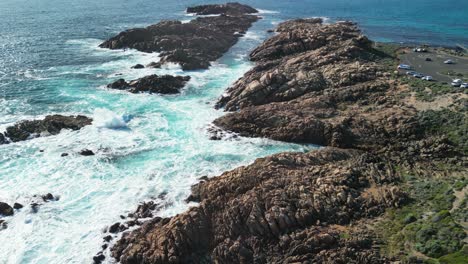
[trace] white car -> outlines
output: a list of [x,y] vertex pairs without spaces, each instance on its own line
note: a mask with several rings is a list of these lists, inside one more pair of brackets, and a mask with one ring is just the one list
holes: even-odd
[[423,79],[421,80],[432,81],[433,79],[433,77],[431,76],[425,76],[421,78]]
[[462,83],[460,86],[460,88],[468,88],[468,83]]
[[456,79],[452,81],[451,85],[455,87],[460,87],[462,84],[462,80],[460,79]]
[[450,60],[446,60],[445,59],[444,64],[454,64],[454,62],[453,61],[449,59]]
[[412,69],[411,68],[411,66],[406,64],[401,64],[400,65],[399,64],[397,68],[399,69],[408,70]]

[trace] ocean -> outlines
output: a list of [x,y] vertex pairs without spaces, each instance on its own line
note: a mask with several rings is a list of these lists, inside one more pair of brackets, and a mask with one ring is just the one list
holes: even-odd
[[[209,69],[184,73],[176,64],[159,69],[129,69],[136,63],[146,64],[158,60],[157,54],[147,54],[131,50],[114,51],[97,48],[99,43],[125,29],[149,25],[164,19],[189,20],[193,18],[183,12],[187,6],[218,1],[104,0],[1,0],[0,5],[0,131],[16,122],[27,119],[37,119],[49,114],[83,114],[94,118],[93,124],[78,131],[67,131],[58,135],[0,146],[0,202],[30,204],[34,195],[51,193],[61,198],[57,201],[46,203],[34,214],[27,205],[12,217],[7,217],[8,228],[0,231],[0,263],[91,263],[93,255],[101,249],[104,228],[120,220],[120,216],[133,211],[139,202],[157,198],[161,194],[166,194],[160,216],[169,216],[179,213],[192,206],[183,202],[190,192],[190,186],[203,176],[214,176],[233,168],[251,163],[257,158],[285,151],[309,151],[318,146],[290,144],[263,139],[240,138],[217,141],[209,140],[207,129],[213,120],[224,113],[213,108],[215,101],[227,87],[253,66],[247,59],[247,53],[269,36],[266,30],[287,19],[303,17],[323,17],[325,21],[354,20],[372,40],[394,42],[468,46],[468,2],[460,0],[435,1],[371,0],[242,1],[259,9],[262,17],[238,43]],[[154,74],[188,74],[193,78],[180,95],[166,95],[132,94],[121,91],[105,89],[105,85],[119,78],[132,79]],[[97,156],[85,157],[76,154],[85,148],[95,151]],[[61,153],[70,153],[68,157],[61,157]]]

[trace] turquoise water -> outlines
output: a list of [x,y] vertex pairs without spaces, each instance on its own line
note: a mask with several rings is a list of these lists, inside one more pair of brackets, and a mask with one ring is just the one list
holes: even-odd
[[[53,193],[60,196],[60,201],[44,204],[35,215],[26,208],[7,219],[9,228],[0,232],[0,263],[90,263],[92,256],[100,249],[103,227],[119,220],[119,215],[132,211],[138,203],[167,192],[167,207],[159,213],[165,217],[181,212],[189,206],[182,201],[190,193],[190,187],[200,176],[213,176],[238,166],[249,164],[256,158],[284,151],[303,151],[314,147],[276,142],[270,140],[241,138],[236,140],[209,141],[206,131],[211,121],[224,113],[213,109],[213,104],[226,88],[252,66],[246,59],[246,54],[268,36],[265,31],[284,19],[296,17],[325,17],[329,20],[354,19],[374,39],[393,41],[427,42],[446,45],[467,44],[467,1],[449,1],[433,3],[426,1],[342,1],[244,1],[262,10],[263,17],[234,48],[208,70],[187,73],[193,77],[181,95],[165,96],[127,93],[105,89],[106,84],[120,77],[130,79],[152,74],[185,74],[175,64],[162,69],[130,70],[131,66],[137,63],[145,64],[157,60],[157,54],[146,54],[134,51],[113,51],[100,49],[96,46],[105,39],[124,29],[154,23],[164,18],[192,19],[183,12],[185,7],[202,1],[175,1],[139,0],[134,1],[114,0],[1,0],[0,6],[0,130],[20,120],[39,118],[49,114],[87,114],[95,119],[94,124],[79,131],[67,131],[55,136],[0,146],[0,201],[29,203],[35,194]],[[76,152],[85,148],[91,149],[98,153],[92,157],[77,156]],[[69,157],[59,157],[62,152],[71,153]]]

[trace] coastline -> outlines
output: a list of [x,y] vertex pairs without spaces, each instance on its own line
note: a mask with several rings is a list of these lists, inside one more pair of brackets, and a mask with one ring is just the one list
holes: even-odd
[[[252,170],[260,176],[275,168],[275,161],[281,166],[310,170],[302,159],[287,161],[293,153],[284,153],[256,160],[254,164],[227,172],[218,177],[203,180],[192,188],[192,194],[187,200],[200,203],[186,212],[170,218],[154,218],[133,231],[125,233],[111,249],[114,256],[122,263],[150,263],[183,262],[189,260],[249,263],[253,261],[267,262],[312,260],[322,262],[356,261],[360,263],[386,263],[400,258],[375,249],[383,246],[377,239],[377,233],[370,221],[376,217],[383,216],[390,210],[398,210],[412,204],[412,192],[404,187],[405,179],[402,175],[402,169],[411,173],[415,168],[422,169],[421,164],[450,162],[454,166],[448,171],[463,173],[466,156],[456,143],[439,134],[432,135],[418,120],[419,112],[409,105],[403,106],[399,98],[386,93],[390,91],[403,95],[392,74],[392,70],[385,65],[390,60],[391,67],[396,67],[396,55],[371,49],[371,42],[361,35],[354,24],[348,22],[319,26],[322,21],[304,19],[280,24],[285,32],[299,30],[298,36],[284,35],[279,37],[280,53],[276,53],[274,40],[277,35],[264,42],[265,47],[260,47],[250,55],[252,61],[261,61],[271,55],[274,62],[261,63],[248,72],[228,90],[228,97],[221,99],[219,106],[225,107],[227,102],[233,102],[227,109],[236,111],[221,117],[222,123],[215,121],[216,125],[244,136],[265,137],[283,141],[319,144],[333,147],[309,152],[312,166],[327,166],[343,159],[354,168],[355,173],[366,175],[369,168],[380,175],[378,179],[364,180],[364,184],[349,193],[326,194],[321,200],[339,202],[331,207],[318,207],[305,209],[319,215],[297,218],[298,203],[315,203],[301,196],[296,198],[276,197],[277,188],[286,188],[291,182],[276,187],[268,179],[250,179]],[[265,75],[261,72],[279,66],[276,60],[291,57],[292,63],[305,63],[304,59],[294,57],[296,52],[295,39],[307,38],[311,46],[300,47],[298,52],[319,51],[323,46],[324,52],[321,56],[325,59],[330,47],[327,43],[314,44],[313,40],[332,33],[321,33],[317,36],[309,35],[309,25],[326,28],[342,27],[356,33],[355,40],[349,42],[344,37],[344,52],[355,52],[360,63],[371,63],[357,68],[348,73],[351,79],[330,84],[321,84],[319,74],[315,77],[299,72],[293,84],[288,83],[287,89],[293,89],[299,83],[312,80],[312,90],[303,89],[282,96],[256,97],[257,92],[274,83],[287,83],[274,76]],[[277,118],[271,124],[268,116],[273,113],[283,118],[282,108],[301,104],[301,100],[310,104],[315,111],[324,111],[323,116],[311,115],[312,120],[305,121],[294,119],[294,115],[303,115],[293,111],[293,115],[284,112],[287,123],[283,124]],[[362,95],[383,105],[381,109],[382,117],[371,118],[366,112],[354,111],[353,103],[365,108],[376,103],[361,99]],[[333,216],[334,209],[347,204],[351,210],[356,207],[365,215]],[[339,125],[322,119],[336,115],[337,110],[362,115],[337,121]],[[288,131],[288,122],[312,122],[312,130],[303,126]],[[343,104],[328,113],[327,107],[320,104],[321,100]],[[352,160],[360,155],[371,155],[362,168]],[[284,243],[281,248],[276,248],[273,243],[278,240],[282,241],[286,237],[294,236],[297,241]],[[300,252],[295,252],[295,244],[306,243],[303,239],[315,241]],[[327,181],[328,176],[320,172],[317,181]],[[259,190],[257,181],[271,187]],[[277,199],[280,207],[264,202]],[[295,139],[295,134],[302,133],[305,128],[307,134]],[[391,120],[390,124],[380,123],[380,118]],[[280,136],[274,136],[275,130],[285,130]],[[415,153],[414,144],[425,147]],[[394,104],[403,107],[402,111],[395,111]],[[425,220],[414,219],[407,224],[418,223]],[[327,78],[331,81],[336,73],[332,72]],[[302,195],[307,196],[315,192],[309,190]],[[371,120],[379,125],[364,124]],[[329,65],[326,59],[320,68]],[[254,126],[264,123],[265,129]],[[243,97],[236,98],[237,89]],[[310,95],[319,96],[316,102]],[[288,196],[300,191],[294,189]],[[367,59],[366,51],[373,55]],[[265,193],[256,198],[257,192]],[[350,91],[341,90],[343,85]],[[342,228],[349,230],[343,235]],[[451,223],[457,224],[456,220],[450,219]],[[346,170],[337,173],[346,175]],[[272,194],[277,198],[266,198]],[[306,33],[300,33],[302,26]],[[328,91],[330,95],[326,95],[321,92]],[[414,258],[414,254],[404,256]],[[255,83],[257,78],[264,80]],[[359,224],[369,228],[360,228]],[[348,236],[357,238],[349,240]]]
[[[99,222],[63,214],[72,223],[83,221],[90,225],[112,224],[101,232],[100,228],[80,229],[97,242],[103,238],[102,250],[93,258],[96,263],[115,261],[110,254],[126,263],[166,262],[273,263],[288,262],[371,263],[404,262],[464,263],[466,256],[466,218],[467,168],[466,121],[467,91],[438,81],[428,82],[404,75],[405,71],[396,71],[397,63],[404,63],[401,52],[392,44],[386,43],[369,47],[366,38],[360,38],[359,27],[342,31],[347,33],[326,32],[307,37],[314,29],[289,20],[291,33],[298,42],[283,36],[284,43],[269,45],[277,35],[263,33],[260,37],[247,30],[240,39],[269,37],[249,56],[251,68],[225,92],[216,107],[232,110],[220,116],[213,108],[219,89],[211,89],[211,85],[226,87],[227,74],[213,72],[222,81],[196,76],[212,70],[222,71],[214,57],[209,57],[210,69],[198,71],[170,70],[156,61],[160,53],[150,62],[143,56],[135,56],[132,68],[128,63],[104,77],[109,71],[84,71],[84,77],[96,78],[100,84],[81,88],[100,91],[91,95],[91,101],[114,109],[92,114],[93,102],[86,102],[84,107],[67,107],[67,113],[83,113],[93,119],[88,126],[58,133],[55,127],[43,123],[32,130],[23,145],[11,144],[9,150],[23,149],[21,162],[28,157],[51,157],[61,165],[46,164],[51,167],[70,166],[60,174],[46,169],[25,178],[31,181],[49,174],[53,182],[69,175],[73,185],[59,190],[32,187],[37,195],[52,191],[57,199],[50,203],[36,195],[42,204],[39,214],[27,213],[28,208],[14,208],[14,217],[0,220],[0,228],[14,229],[29,224],[56,223],[41,216],[52,214],[64,204],[70,205],[68,188],[82,191],[72,199],[90,199],[95,188],[83,191],[77,185],[89,182],[101,185],[103,193],[119,193],[127,202],[120,205],[121,209],[134,207],[124,196],[130,194],[140,203],[135,211],[113,210],[114,203],[100,194],[103,206],[88,208],[111,208]],[[86,246],[87,253],[77,252],[64,257],[69,260],[92,259],[100,245]],[[173,177],[185,190],[173,194],[169,185],[158,180]],[[104,87],[123,75],[131,81],[116,82],[116,92]],[[20,119],[15,126],[20,127],[29,122],[43,122],[28,114],[28,121]],[[203,116],[215,113],[217,117],[213,124],[199,124],[210,121]],[[28,205],[31,194],[25,191],[19,201]],[[322,144],[321,150],[311,150],[301,144]],[[61,247],[55,243],[49,254],[60,254]],[[185,120],[196,118],[203,120],[185,125],[178,116]],[[193,155],[184,159],[178,157],[185,151],[194,151]],[[164,67],[153,71],[162,75],[148,76],[151,67]],[[135,167],[138,158],[152,161]],[[337,43],[350,50],[344,52],[332,46]],[[16,152],[11,151],[5,163],[15,159]],[[171,169],[183,161],[187,169]],[[11,141],[0,132],[0,143]],[[147,158],[161,155],[163,163]],[[244,69],[228,69],[240,75],[244,74]],[[275,46],[287,52],[274,55]],[[244,147],[228,142],[242,142],[252,147]],[[187,182],[195,183],[189,196]],[[302,27],[310,32],[305,34],[295,30]],[[325,29],[335,27],[337,23],[327,23]],[[302,58],[297,51],[313,55]],[[192,145],[172,148],[169,144]],[[98,181],[115,176],[115,181]],[[184,106],[177,109],[177,97]],[[149,112],[143,112],[144,107],[154,108]],[[183,79],[173,83],[172,76]],[[8,258],[22,255],[7,253]],[[118,180],[127,176],[131,182]],[[106,174],[95,168],[108,169]],[[217,148],[204,151],[195,148]],[[199,93],[207,95],[188,98]],[[36,240],[42,246],[50,244]],[[344,29],[353,25],[345,22]],[[97,156],[80,157],[92,153]],[[338,61],[329,61],[334,55]],[[82,162],[84,166],[71,166]],[[35,230],[36,237],[42,230]]]

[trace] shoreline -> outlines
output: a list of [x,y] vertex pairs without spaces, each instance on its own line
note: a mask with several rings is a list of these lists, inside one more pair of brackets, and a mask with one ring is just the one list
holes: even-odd
[[[243,174],[243,170],[249,173],[250,168],[256,168],[256,173],[263,175],[262,170],[271,170],[268,166],[258,165],[269,159],[273,164],[284,159],[289,160],[289,156],[302,155],[298,153],[283,153],[258,159],[253,164],[226,172],[219,176],[203,180],[192,187],[192,194],[187,200],[199,202],[198,206],[190,208],[187,212],[168,218],[156,218],[143,224],[140,228],[128,233],[124,233],[122,237],[112,248],[113,255],[123,263],[164,263],[168,261],[182,261],[190,259],[198,259],[213,258],[222,262],[248,262],[262,255],[262,261],[273,261],[277,258],[281,259],[278,254],[283,254],[270,244],[275,236],[279,239],[291,232],[305,231],[311,229],[316,230],[306,236],[312,235],[321,248],[330,242],[321,241],[325,236],[330,241],[335,244],[334,248],[322,254],[297,256],[295,260],[304,258],[322,261],[330,260],[331,256],[342,258],[343,262],[360,259],[367,261],[358,263],[377,263],[395,260],[395,256],[388,258],[383,253],[364,246],[364,241],[373,241],[375,235],[364,235],[365,239],[354,246],[346,243],[347,239],[342,238],[340,232],[337,233],[332,224],[337,224],[349,228],[353,227],[352,236],[358,236],[369,231],[352,225],[349,221],[336,216],[333,220],[326,214],[318,217],[317,222],[314,226],[314,216],[308,216],[301,221],[297,216],[293,218],[289,206],[278,210],[286,210],[279,215],[274,207],[262,205],[258,208],[250,207],[257,202],[249,201],[255,197],[254,193],[260,192],[267,196],[275,193],[277,186],[270,189],[258,189],[257,185],[249,185],[257,180],[251,179],[252,175]],[[335,148],[326,147],[320,150],[315,150],[304,155],[310,155],[312,164],[323,166],[327,166],[328,162],[334,162],[336,158],[344,155],[345,164],[350,162],[359,167],[353,157],[365,154],[373,156],[368,162],[372,165],[375,161],[377,166],[383,162],[389,168],[381,168],[377,170],[383,185],[374,186],[365,184],[360,188],[351,192],[363,192],[358,196],[359,203],[368,204],[374,204],[392,210],[404,207],[410,204],[407,197],[412,195],[410,191],[400,186],[399,182],[404,181],[395,165],[390,165],[389,162],[410,169],[416,164],[426,164],[427,158],[421,153],[408,152],[408,150],[402,153],[396,154],[395,149],[412,149],[415,143],[429,147],[428,152],[438,157],[433,160],[445,160],[444,155],[436,149],[445,144],[443,148],[447,148],[447,143],[436,138],[429,140],[422,138],[422,134],[412,134],[418,132],[412,128],[414,120],[411,120],[420,113],[409,106],[404,112],[394,112],[393,102],[387,102],[380,112],[385,115],[391,115],[387,118],[396,118],[396,124],[403,132],[394,131],[392,125],[385,125],[381,128],[372,128],[371,123],[364,126],[371,126],[361,131],[363,123],[353,124],[353,118],[346,122],[344,126],[324,123],[319,116],[311,117],[316,119],[312,124],[315,128],[308,133],[313,133],[312,137],[305,135],[298,138],[291,137],[297,132],[301,133],[301,128],[291,130],[284,134],[274,135],[276,129],[280,130],[287,129],[287,123],[291,122],[290,118],[296,122],[305,122],[301,120],[295,120],[294,114],[278,112],[281,119],[283,114],[288,121],[283,126],[279,120],[270,124],[267,116],[258,113],[275,113],[285,107],[285,111],[289,111],[286,103],[297,102],[299,106],[302,100],[306,102],[310,101],[313,108],[321,109],[320,102],[315,102],[312,98],[308,98],[306,94],[315,94],[320,97],[322,90],[330,89],[326,86],[316,90],[296,92],[282,97],[275,95],[270,98],[255,97],[256,90],[260,91],[272,83],[268,78],[273,79],[277,77],[259,77],[256,71],[261,72],[265,70],[262,65],[269,65],[268,62],[256,66],[248,72],[229,89],[227,99],[223,99],[221,105],[226,107],[226,102],[233,101],[232,105],[228,105],[227,110],[238,110],[235,112],[231,112],[219,118],[223,122],[221,126],[226,130],[236,132],[243,136],[256,137],[265,137],[288,142],[309,143],[335,147]],[[351,90],[350,95],[345,91],[336,90],[332,85],[330,92],[336,93],[336,100],[345,107],[350,107],[354,103],[362,104],[360,96],[384,96],[385,100],[396,100],[386,93],[387,88],[400,93],[399,88],[393,86],[391,74],[373,72],[372,66],[382,71],[391,70],[380,65],[387,57],[383,56],[380,60],[370,59],[366,75],[355,79],[351,78],[348,82],[344,81],[344,85],[352,85],[346,88]],[[288,50],[283,48],[280,55],[276,54],[273,39],[278,38],[278,34],[264,42],[264,50],[257,48],[251,55],[251,61],[262,61],[270,56],[274,59],[291,56],[295,61],[305,63],[298,58],[294,58],[296,51],[294,49]],[[402,144],[398,143],[389,143],[375,141],[380,136],[368,135],[370,138],[351,139],[356,136],[361,137],[359,133],[366,134],[369,129],[383,129],[397,134],[393,135],[386,135],[390,141],[397,140],[393,137],[400,137],[399,133],[403,133],[403,138],[417,136]],[[285,22],[279,25],[288,28],[290,23],[292,30],[300,30],[303,26],[306,31],[310,24],[318,24],[322,21],[297,20],[298,24],[293,21]],[[346,216],[350,218],[357,217],[354,221],[368,225],[367,221],[376,216],[383,216],[387,210],[381,212],[382,208],[376,211],[371,207],[365,210],[371,210],[368,216]],[[349,48],[356,50],[360,57],[359,51],[365,53],[367,48],[372,53],[367,40],[356,34],[357,48]],[[332,30],[336,27],[354,27],[354,23],[345,22],[321,26]],[[459,156],[458,151],[450,150],[449,159],[455,158],[455,164],[462,164],[464,155]],[[260,127],[250,130],[249,126],[255,126],[264,121],[268,129],[263,133]],[[345,252],[356,246],[355,250],[362,250],[358,255],[349,254]],[[236,94],[236,90],[249,89],[246,97],[236,97],[246,95]],[[295,78],[299,77],[305,80],[318,77],[306,75],[299,73]],[[340,203],[340,193],[336,193],[337,197],[323,196],[323,200],[336,199]],[[326,44],[321,44],[317,48],[311,41],[311,53],[315,49],[320,50],[320,46],[324,45],[325,49],[330,48]],[[355,113],[363,116],[359,118],[364,118],[360,123],[372,117],[358,111]],[[331,129],[331,135],[320,135],[322,129]],[[280,204],[287,204],[293,201],[278,197],[274,199],[280,199]],[[367,176],[367,169],[365,165],[357,172]],[[235,188],[246,188],[246,192],[231,191]],[[318,86],[322,85],[320,79],[313,81],[313,85]],[[364,87],[354,86],[353,82],[364,83]],[[162,246],[170,248],[170,252],[162,251]],[[318,179],[327,180],[326,176],[317,175]],[[213,234],[215,238],[203,237],[207,234]],[[260,78],[264,80],[253,84],[256,78]],[[331,155],[331,159],[322,157],[320,155]],[[306,243],[298,237],[299,241],[292,243]],[[227,241],[222,239],[216,238],[217,236],[226,237]],[[291,249],[292,245],[286,245],[285,250]],[[355,139],[364,141],[356,145]],[[272,184],[267,178],[260,180]],[[349,197],[347,204],[352,208],[357,205],[349,204]],[[264,197],[259,200],[261,205],[263,199],[272,199]],[[459,165],[455,165],[455,171],[460,169]],[[294,165],[300,170],[303,165]],[[316,213],[323,209],[314,208]],[[325,97],[321,100],[331,100],[331,98]],[[241,212],[246,211],[251,213],[246,215]],[[247,123],[246,127],[242,127],[243,122]],[[456,143],[448,148],[457,147]],[[342,85],[339,79],[336,85]],[[381,174],[387,174],[388,180]],[[365,106],[372,103],[365,101]],[[219,126],[220,124],[215,119],[215,124]],[[245,219],[237,222],[236,218]],[[302,37],[309,38],[308,33]],[[312,246],[310,253],[315,252]],[[396,65],[392,58],[392,66]],[[345,131],[351,127],[350,133]],[[275,157],[283,157],[277,161]],[[239,174],[246,178],[238,178]],[[269,109],[270,104],[275,106]],[[256,129],[261,132],[252,132]],[[334,205],[338,207],[347,205]],[[323,165],[321,159],[325,159]],[[306,189],[307,183],[303,183]],[[229,207],[235,207],[234,211]],[[285,44],[279,45],[288,45],[287,40]],[[324,210],[334,210],[332,205],[331,209]],[[306,53],[308,48],[304,47]],[[306,198],[295,198],[300,200]],[[289,184],[283,187],[288,188]],[[352,107],[349,111],[354,111]],[[383,143],[383,148],[379,145]],[[291,162],[301,162],[292,160]],[[215,223],[220,221],[220,225]],[[269,47],[270,43],[274,46]],[[356,152],[352,151],[357,148]]]
[[[319,143],[323,146],[316,150],[278,153],[259,158],[247,165],[223,172],[216,176],[199,178],[185,202],[197,205],[171,217],[157,217],[160,208],[171,202],[165,190],[156,199],[139,203],[137,209],[104,230],[102,251],[93,257],[96,264],[110,259],[110,252],[126,263],[166,263],[172,261],[199,261],[227,263],[296,262],[306,261],[327,262],[388,263],[394,261],[435,261],[443,264],[465,259],[466,247],[466,215],[463,211],[468,191],[466,168],[468,148],[462,131],[466,125],[468,92],[395,74],[395,68],[400,58],[393,44],[386,42],[369,42],[349,22],[324,24],[314,20],[303,22],[291,20],[279,23],[283,32],[270,36],[248,56],[254,66],[223,92],[224,98],[216,105],[232,110],[215,119],[216,128],[208,128],[206,136],[216,140],[234,140],[239,136],[251,138],[270,138],[285,143],[311,144]],[[427,230],[445,239],[419,235],[416,230]],[[127,89],[129,84],[124,81],[116,84],[117,89]],[[182,83],[170,91],[176,93],[186,84]],[[324,34],[315,32],[314,27],[324,27]],[[37,130],[34,134],[48,136],[47,131]],[[0,218],[0,230],[8,223]],[[150,75],[134,80],[136,84]],[[293,37],[284,36],[287,29]],[[452,238],[447,239],[446,228]],[[0,132],[0,144],[4,141]]]

